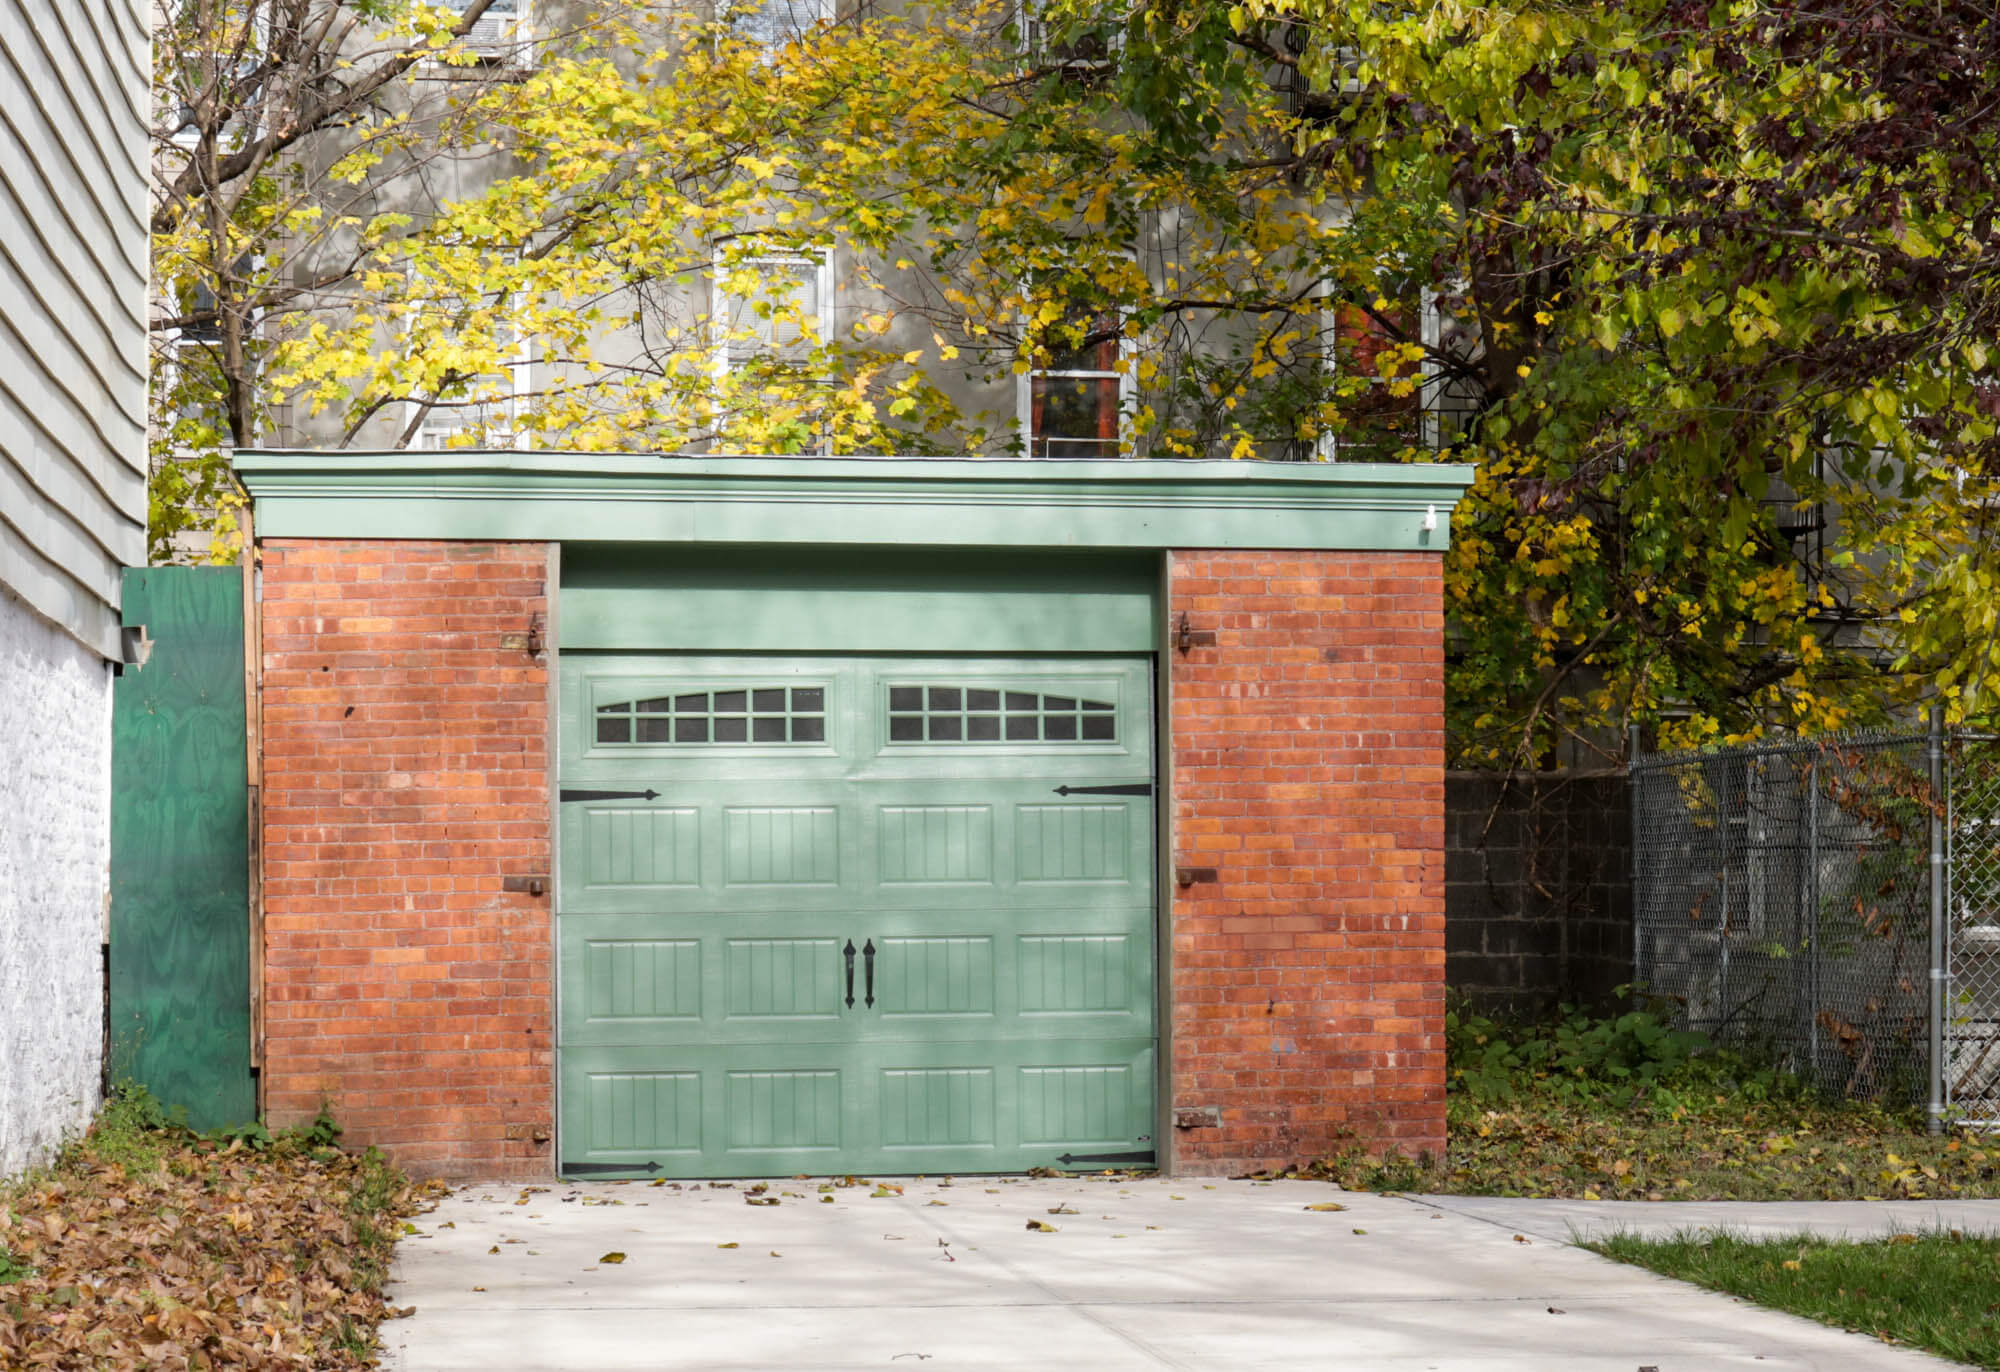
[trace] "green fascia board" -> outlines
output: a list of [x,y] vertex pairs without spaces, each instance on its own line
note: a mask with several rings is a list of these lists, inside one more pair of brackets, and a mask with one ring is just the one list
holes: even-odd
[[1442,552],[1448,545],[1451,512],[1474,476],[1470,465],[1438,464],[915,458],[784,458],[521,452],[386,453],[238,450],[235,470],[256,502],[257,528],[264,536],[617,542],[1089,548],[1100,549],[1231,548]]

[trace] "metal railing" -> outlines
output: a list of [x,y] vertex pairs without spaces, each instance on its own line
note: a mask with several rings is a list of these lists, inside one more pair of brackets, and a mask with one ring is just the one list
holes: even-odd
[[2000,740],[1935,727],[1923,732],[1877,733],[1685,754],[1634,757],[1633,766],[1635,965],[1641,984],[1676,1005],[1684,1026],[1798,1074],[1826,1091],[1891,1103],[1924,1103],[1935,1128],[1950,1119],[2000,1128]]

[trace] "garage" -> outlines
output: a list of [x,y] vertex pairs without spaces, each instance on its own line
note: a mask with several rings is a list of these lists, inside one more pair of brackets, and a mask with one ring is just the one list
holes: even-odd
[[1466,469],[1437,465],[725,457],[556,453],[239,453],[236,467],[255,500],[256,949],[256,1063],[268,1120],[280,1126],[334,1107],[348,1134],[419,1173],[474,1178],[898,1175],[1154,1166],[1173,1173],[1234,1174],[1359,1147],[1421,1155],[1443,1142],[1443,556]]
[[565,1175],[622,1175],[650,1166],[681,1176],[1014,1171],[1079,1162],[1147,1164],[1154,1159],[1156,1047],[1155,752],[1152,579],[1143,559],[1051,554],[1026,567],[1010,556],[835,555],[718,548],[696,557],[581,546],[563,569],[567,648],[559,654],[557,925],[559,1133]]

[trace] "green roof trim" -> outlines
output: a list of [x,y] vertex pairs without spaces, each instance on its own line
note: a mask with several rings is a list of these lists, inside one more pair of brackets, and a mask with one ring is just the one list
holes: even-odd
[[455,539],[699,544],[900,545],[1122,549],[1221,548],[1442,551],[1448,544],[1451,511],[1474,476],[1470,465],[919,458],[791,458],[512,452],[238,451],[235,469],[256,503],[257,531],[267,537]]

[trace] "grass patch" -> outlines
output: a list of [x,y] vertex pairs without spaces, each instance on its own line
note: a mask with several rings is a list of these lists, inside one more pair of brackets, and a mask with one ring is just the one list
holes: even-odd
[[350,1154],[335,1146],[340,1129],[329,1117],[274,1135],[256,1124],[209,1137],[192,1133],[141,1090],[120,1089],[85,1136],[65,1149],[54,1166],[0,1186],[0,1366],[254,1368],[355,1369],[372,1366],[376,1325],[387,1312],[380,1295],[403,1219],[423,1207],[437,1188],[413,1185],[373,1150]]
[[1766,1306],[1986,1368],[2000,1369],[2000,1239],[1951,1233],[1900,1234],[1883,1240],[1857,1243],[1809,1238],[1754,1240],[1723,1234],[1683,1234],[1662,1241],[1619,1235],[1586,1245],[1607,1256]]
[[1926,1137],[1920,1112],[1822,1097],[1792,1078],[1710,1047],[1700,1036],[1676,1032],[1647,1008],[1600,1019],[1571,1013],[1545,1025],[1505,1025],[1454,1009],[1447,1022],[1447,1157],[1417,1161],[1359,1150],[1301,1166],[1289,1174],[1334,1180],[1353,1189],[1581,1199],[1662,1200],[1788,1200],[2000,1197],[2000,1138],[1972,1133]]

